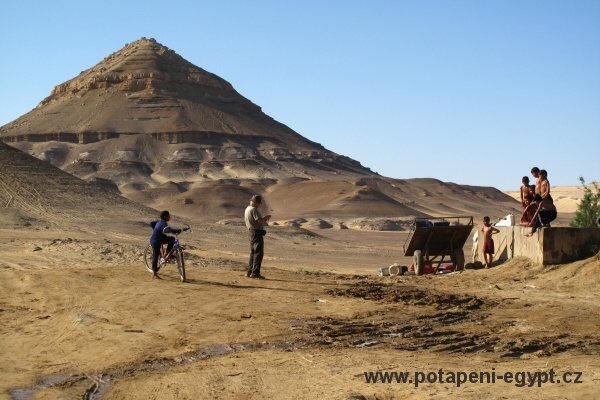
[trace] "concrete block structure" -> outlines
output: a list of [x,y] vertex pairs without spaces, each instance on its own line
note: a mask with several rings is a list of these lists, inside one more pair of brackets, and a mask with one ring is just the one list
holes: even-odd
[[[516,226],[496,226],[501,231],[493,236],[495,248],[494,262],[507,260],[519,256],[524,256],[539,264],[547,265],[568,263],[583,259],[592,255],[589,251],[591,247],[600,245],[600,228],[583,228],[553,227],[541,228],[531,237],[524,236],[531,228]],[[477,245],[478,249],[478,260],[483,261],[483,241],[480,233]]]

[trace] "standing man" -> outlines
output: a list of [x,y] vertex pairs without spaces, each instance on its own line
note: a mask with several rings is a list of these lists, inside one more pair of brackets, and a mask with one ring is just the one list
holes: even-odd
[[248,229],[248,236],[250,243],[250,255],[248,269],[246,275],[248,277],[256,279],[265,279],[265,277],[260,274],[261,265],[264,254],[264,236],[266,232],[263,228],[263,224],[271,219],[271,215],[262,216],[258,210],[262,203],[262,197],[258,195],[253,195],[250,201],[250,205],[245,210],[245,223]]

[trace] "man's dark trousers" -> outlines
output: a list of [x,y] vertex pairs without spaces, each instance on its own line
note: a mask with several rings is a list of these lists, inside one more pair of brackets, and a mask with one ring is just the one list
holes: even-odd
[[248,233],[249,237],[250,245],[250,255],[249,264],[247,272],[247,276],[256,276],[260,275],[261,265],[264,253],[264,239],[261,230],[249,229]]

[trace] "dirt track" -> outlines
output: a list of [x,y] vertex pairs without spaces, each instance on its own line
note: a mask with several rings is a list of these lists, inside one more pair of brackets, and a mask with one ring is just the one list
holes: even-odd
[[[175,267],[169,265],[158,282],[141,266],[141,253],[147,239],[136,226],[118,238],[78,232],[66,233],[49,229],[1,230],[0,275],[1,393],[8,398],[100,398],[104,399],[259,398],[379,399],[460,396],[464,398],[593,398],[600,390],[598,277],[599,257],[564,266],[542,267],[520,258],[492,269],[437,276],[384,278],[376,276],[376,269],[399,260],[396,240],[380,240],[380,233],[348,231],[348,241],[338,235],[337,241],[290,228],[271,228],[266,243],[265,282],[243,278],[246,248],[240,228],[211,225],[195,231],[185,239],[189,249],[188,283],[179,283]],[[581,384],[549,384],[518,387],[513,383],[479,384],[399,384],[366,383],[364,372],[408,371],[437,372],[441,367],[444,371],[549,372],[552,367],[556,373],[582,371]],[[209,263],[207,268],[199,267],[199,258]]]

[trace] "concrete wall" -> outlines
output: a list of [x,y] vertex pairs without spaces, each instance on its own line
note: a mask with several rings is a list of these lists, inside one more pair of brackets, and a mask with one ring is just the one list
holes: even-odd
[[[581,228],[551,227],[539,229],[532,237],[523,236],[532,229],[518,226],[496,228],[501,231],[493,236],[495,249],[494,261],[504,261],[519,256],[524,256],[539,264],[561,264],[576,261],[591,256],[591,254],[586,254],[586,247],[591,243],[600,244],[600,228]],[[483,262],[483,241],[481,235],[477,245],[478,251],[478,260]]]

